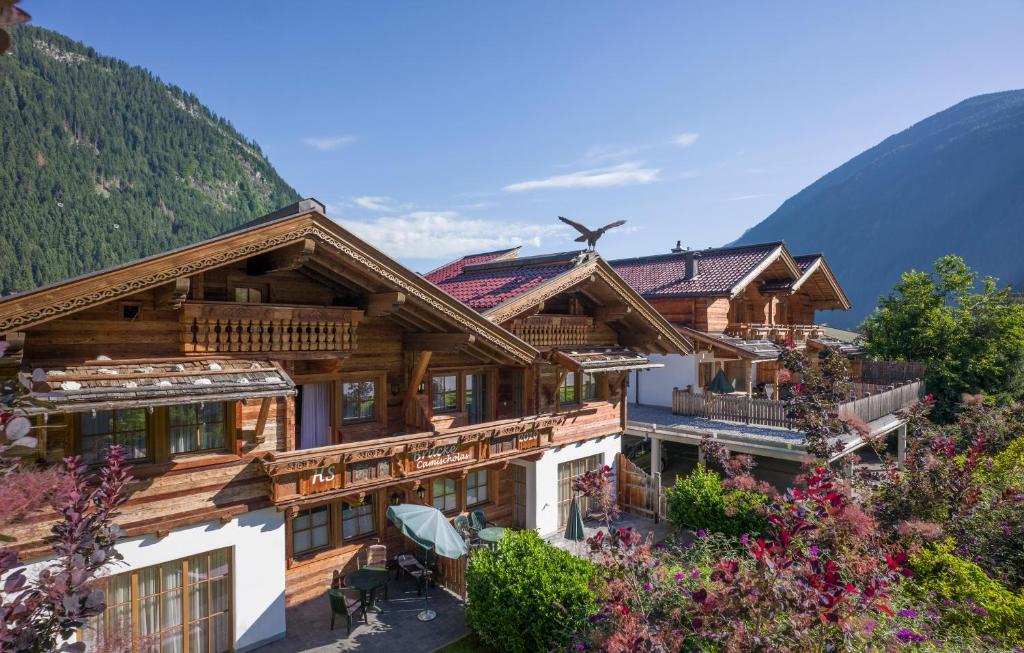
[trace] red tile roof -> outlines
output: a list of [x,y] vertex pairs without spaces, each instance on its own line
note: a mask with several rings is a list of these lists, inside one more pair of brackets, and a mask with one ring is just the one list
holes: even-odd
[[767,259],[767,257],[783,243],[776,242],[734,247],[699,250],[698,275],[693,279],[686,279],[685,253],[675,253],[609,261],[618,274],[638,292],[646,298],[656,297],[717,296],[729,294],[736,285]]
[[518,251],[521,247],[517,246],[512,248],[482,253],[468,255],[454,261],[448,263],[424,275],[427,280],[436,284],[461,274],[465,266],[482,263],[494,260],[503,259]]
[[[567,252],[561,254],[509,259],[501,259],[492,253],[471,255],[446,265],[431,273],[426,277],[454,297],[480,312],[484,312],[502,304],[576,267],[579,252]],[[481,261],[467,262],[478,258],[488,257]]]

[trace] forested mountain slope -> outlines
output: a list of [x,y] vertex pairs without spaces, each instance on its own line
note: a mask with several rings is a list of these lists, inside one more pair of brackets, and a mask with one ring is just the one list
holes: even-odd
[[0,293],[22,290],[201,240],[298,199],[297,193],[280,178],[257,146],[183,90],[165,84],[145,70],[98,54],[91,48],[39,27],[21,26],[13,29],[13,51],[0,62]]

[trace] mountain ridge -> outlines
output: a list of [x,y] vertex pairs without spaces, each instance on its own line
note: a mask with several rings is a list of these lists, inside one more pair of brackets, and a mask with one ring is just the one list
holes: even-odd
[[1024,90],[1011,90],[970,97],[887,138],[829,172],[787,200],[780,207],[730,245],[783,239],[793,252],[822,251],[855,306],[849,313],[824,313],[822,319],[840,327],[858,324],[909,268],[930,269],[931,261],[947,253],[959,254],[981,273],[1014,284],[1024,281],[1024,258],[1019,253],[1024,244],[1020,227],[1024,209]]

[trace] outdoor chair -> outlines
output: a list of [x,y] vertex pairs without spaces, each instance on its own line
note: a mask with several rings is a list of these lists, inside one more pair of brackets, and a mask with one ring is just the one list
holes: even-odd
[[468,543],[474,539],[474,535],[473,528],[469,519],[464,515],[459,515],[454,518],[452,525],[455,529],[462,537]]
[[378,544],[374,545],[370,545],[367,549],[366,564],[367,567],[373,567],[386,568],[387,564],[387,548],[385,545]]
[[482,510],[474,510],[470,516],[471,525],[474,531],[479,531],[491,526],[496,525],[492,522],[487,522],[485,514]]
[[[341,615],[345,617],[347,626],[347,631],[350,635],[352,624],[352,616],[363,610],[362,609],[358,591],[346,588],[339,589],[328,589],[328,596],[332,613],[330,629],[334,630],[336,616]],[[367,623],[367,614],[363,611],[363,620]]]
[[423,566],[415,556],[410,554],[402,554],[397,557],[398,571],[396,574],[403,572],[417,580],[417,593],[421,596],[427,582],[431,576],[430,570]]

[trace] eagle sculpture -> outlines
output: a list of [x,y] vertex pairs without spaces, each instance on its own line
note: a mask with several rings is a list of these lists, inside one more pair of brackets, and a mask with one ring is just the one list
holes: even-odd
[[569,225],[576,229],[582,235],[574,240],[577,242],[586,242],[590,251],[594,251],[597,240],[607,231],[611,229],[625,224],[626,220],[619,220],[606,225],[595,230],[590,229],[581,224],[561,216],[558,216],[560,221]]

